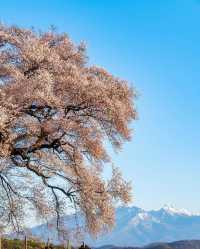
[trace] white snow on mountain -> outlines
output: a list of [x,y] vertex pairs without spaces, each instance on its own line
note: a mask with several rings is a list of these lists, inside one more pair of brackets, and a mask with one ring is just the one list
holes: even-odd
[[[111,232],[97,238],[96,240],[92,239],[87,235],[85,236],[85,240],[89,245],[97,247],[98,246],[113,244],[119,246],[138,246],[145,245],[150,243],[159,242],[167,242],[179,240],[183,240],[200,239],[200,214],[194,214],[184,209],[178,209],[170,205],[165,205],[164,207],[158,210],[152,210],[148,211],[134,206],[130,207],[118,207],[116,210],[116,225]],[[55,229],[51,228],[50,231],[45,224],[38,226],[31,229],[33,235],[40,237],[44,240],[47,240],[49,238],[54,242],[58,242],[56,235]],[[70,227],[70,229],[75,226],[75,223],[72,216],[66,216],[65,221],[66,227]]]
[[178,209],[176,208],[172,205],[165,204],[163,208],[164,210],[172,215],[177,215],[175,214],[183,215],[192,216],[193,214],[189,211],[185,209]]

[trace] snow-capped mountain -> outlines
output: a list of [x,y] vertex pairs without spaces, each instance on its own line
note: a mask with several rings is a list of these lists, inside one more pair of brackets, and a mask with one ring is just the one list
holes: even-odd
[[[120,207],[116,209],[116,225],[113,230],[109,233],[94,240],[86,236],[85,240],[89,245],[97,247],[104,245],[131,246],[142,246],[150,243],[159,242],[168,242],[180,240],[185,240],[200,239],[200,214],[193,214],[183,209],[179,210],[173,207],[169,206],[164,206],[162,209],[156,210],[147,211],[143,209],[136,207]],[[48,230],[46,225],[41,225],[32,229],[32,233],[45,239],[50,238],[55,242],[56,240],[55,234],[56,234],[54,229]],[[71,216],[66,216],[66,223],[69,227],[73,227],[73,220]]]

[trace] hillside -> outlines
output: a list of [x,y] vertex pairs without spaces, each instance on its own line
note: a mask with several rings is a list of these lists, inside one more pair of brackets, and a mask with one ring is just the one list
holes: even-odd
[[[85,240],[90,246],[97,247],[104,245],[110,245],[114,244],[117,246],[143,246],[151,243],[164,241],[168,242],[184,240],[196,240],[200,239],[200,214],[193,214],[185,210],[179,210],[165,205],[162,209],[156,210],[147,211],[143,209],[136,207],[121,207],[117,208],[116,213],[116,225],[113,230],[113,231],[100,237],[96,240],[91,239],[89,236],[85,236]],[[55,228],[48,229],[47,225],[43,224],[44,225],[37,226],[31,229],[32,234],[47,241],[48,237],[55,243],[59,243],[56,237]],[[72,229],[75,225],[73,216],[66,216],[65,221],[66,227]],[[80,222],[84,222],[81,219]]]
[[[192,240],[190,241],[178,241],[170,243],[156,243],[143,247],[118,247],[110,245],[99,247],[94,249],[200,249],[200,240]],[[15,240],[6,239],[2,239],[2,249],[20,249],[24,248],[24,242],[23,240],[13,239]],[[31,240],[29,240],[28,243],[28,249],[47,249],[46,244],[44,243]],[[54,245],[50,244],[49,249],[64,249],[64,247],[62,246]]]
[[122,247],[108,246],[104,246],[97,248],[100,249],[200,249],[200,240],[193,240],[189,241],[185,240],[186,241],[177,241],[169,243],[155,243],[147,246],[141,247]]

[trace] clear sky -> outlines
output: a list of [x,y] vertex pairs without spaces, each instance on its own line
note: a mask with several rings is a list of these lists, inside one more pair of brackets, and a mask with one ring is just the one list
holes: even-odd
[[170,0],[166,1],[158,0],[55,0],[9,0],[1,1],[0,12],[0,20],[8,24],[16,24],[20,26],[29,27],[33,26],[39,29],[46,29],[52,24],[56,26],[58,30],[67,32],[76,43],[84,39],[87,45],[90,63],[104,67],[115,75],[128,80],[141,93],[137,103],[139,115],[139,119],[134,126],[135,133],[132,142],[126,144],[121,154],[113,155],[114,162],[121,167],[127,179],[133,180],[135,205],[148,209],[159,208],[166,203],[171,203],[178,207],[183,207],[193,211],[200,211],[200,74],[200,0]]

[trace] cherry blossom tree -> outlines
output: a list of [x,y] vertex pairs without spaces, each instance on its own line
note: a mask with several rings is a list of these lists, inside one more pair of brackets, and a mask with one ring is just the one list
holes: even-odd
[[62,34],[52,31],[42,33],[16,27],[1,25],[0,30],[0,221],[2,225],[19,230],[24,218],[30,210],[38,217],[50,218],[56,216],[57,228],[61,227],[62,218],[67,208],[72,207],[83,215],[85,222],[85,229],[90,233],[96,235],[104,229],[112,228],[114,221],[114,204],[117,200],[127,204],[131,199],[131,188],[130,183],[124,180],[118,168],[114,168],[110,180],[105,180],[102,175],[104,165],[111,161],[106,151],[105,141],[109,141],[115,149],[119,149],[124,141],[131,139],[130,122],[137,117],[135,106],[136,91],[128,86],[127,82],[112,75],[102,68],[88,65],[84,43],[76,46],[66,34]]

